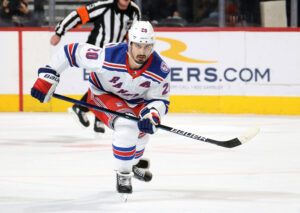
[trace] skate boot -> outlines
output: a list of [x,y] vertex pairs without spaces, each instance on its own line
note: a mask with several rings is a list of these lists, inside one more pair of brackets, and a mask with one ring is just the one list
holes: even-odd
[[152,179],[152,174],[148,169],[150,165],[150,161],[147,159],[140,159],[138,163],[139,164],[134,165],[132,169],[132,170],[134,174],[134,178],[135,178],[141,181],[150,182]]
[[86,112],[82,111],[77,105],[73,105],[72,108],[72,110],[76,115],[79,120],[79,121],[83,126],[87,127],[91,124],[90,123],[86,114]]
[[104,133],[105,131],[104,123],[97,118],[95,117],[94,127],[94,131],[98,133]]
[[135,166],[139,168],[146,169],[148,169],[150,167],[150,163],[149,159],[143,158],[141,158],[137,164]]
[[132,192],[131,177],[134,175],[131,173],[127,173],[117,172],[116,176],[117,178],[117,186],[116,184],[117,190],[118,192],[123,194],[123,193],[127,194],[131,194]]

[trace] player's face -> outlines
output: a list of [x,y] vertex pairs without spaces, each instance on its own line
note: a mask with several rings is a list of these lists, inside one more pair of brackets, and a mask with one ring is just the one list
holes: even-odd
[[145,63],[146,61],[149,57],[152,52],[153,48],[153,44],[144,44],[132,42],[131,45],[130,52],[133,59],[136,63],[141,64]]
[[130,4],[130,0],[118,0],[118,6],[120,10],[126,10],[127,9],[129,4]]

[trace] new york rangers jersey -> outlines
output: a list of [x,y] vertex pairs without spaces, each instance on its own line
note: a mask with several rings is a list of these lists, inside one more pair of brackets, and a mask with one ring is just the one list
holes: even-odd
[[94,94],[99,95],[106,93],[116,95],[125,100],[128,104],[132,106],[143,103],[150,107],[154,107],[159,111],[160,115],[164,115],[168,110],[170,86],[170,71],[167,65],[154,50],[144,65],[139,70],[133,70],[129,67],[128,58],[128,43],[106,44],[103,49],[93,45],[87,44],[72,43],[74,44],[65,45],[63,50],[57,53],[50,61],[49,66],[56,70],[59,73],[63,72],[67,67],[81,67],[92,71],[89,80],[91,89]]

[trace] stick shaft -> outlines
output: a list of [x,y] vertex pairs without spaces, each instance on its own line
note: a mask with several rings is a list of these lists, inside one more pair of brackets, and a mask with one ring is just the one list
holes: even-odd
[[[156,127],[166,131],[190,138],[200,141],[209,143],[228,148],[231,148],[240,145],[241,143],[237,138],[231,139],[233,140],[223,141],[219,141],[197,135],[196,134],[173,128],[165,125],[160,124],[156,126]],[[96,110],[112,114],[112,115],[119,116],[123,118],[138,122],[139,118],[136,117],[129,114],[122,113],[98,106],[84,102],[61,95],[54,93],[52,97],[76,104]]]

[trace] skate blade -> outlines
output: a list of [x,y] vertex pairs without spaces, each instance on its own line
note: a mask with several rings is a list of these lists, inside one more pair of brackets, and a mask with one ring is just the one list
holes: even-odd
[[119,193],[120,198],[122,202],[126,203],[128,199],[128,194],[126,193]]

